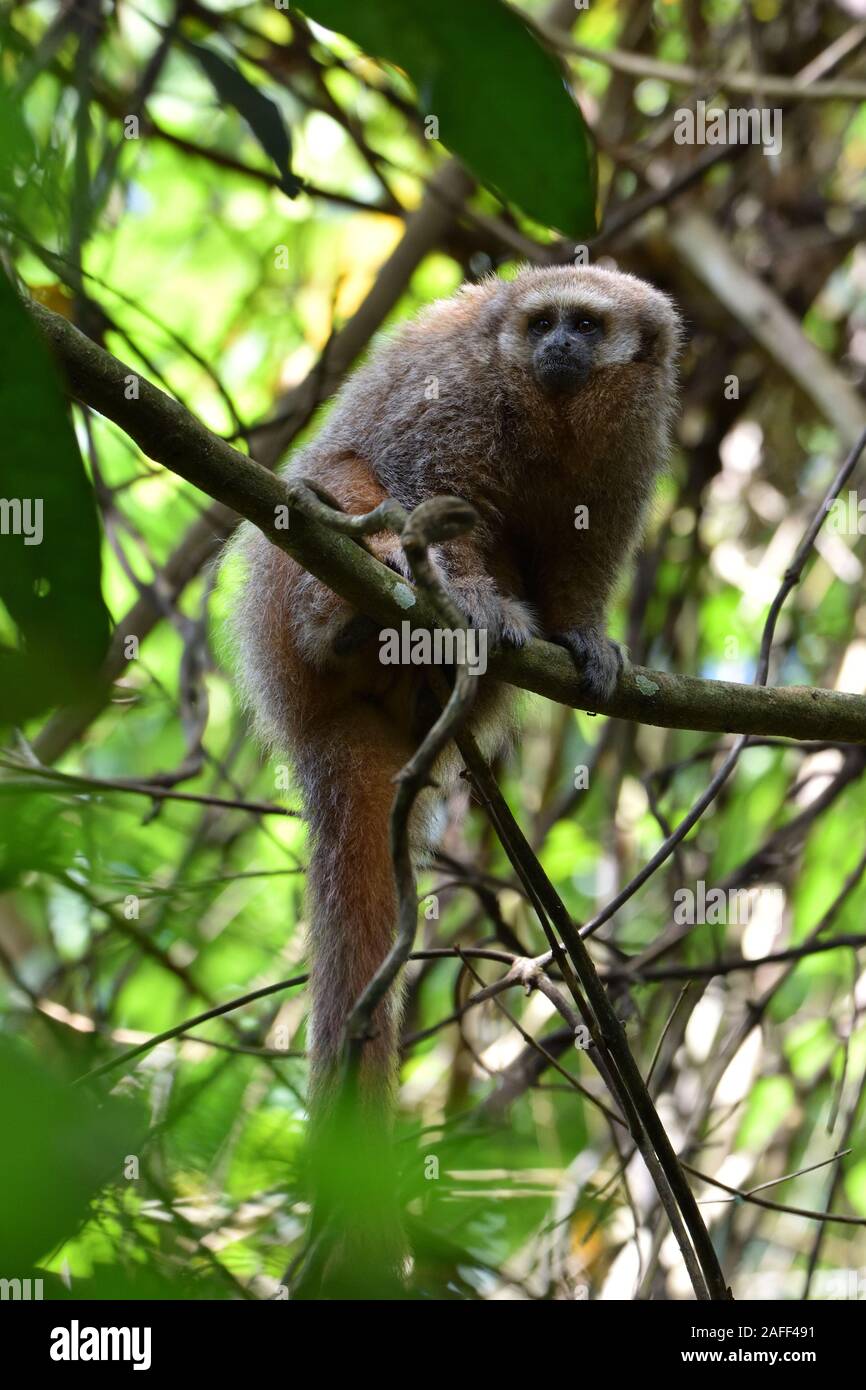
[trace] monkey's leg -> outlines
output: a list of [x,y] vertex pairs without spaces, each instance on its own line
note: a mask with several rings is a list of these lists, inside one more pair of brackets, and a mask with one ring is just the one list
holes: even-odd
[[581,535],[579,540],[567,539],[564,544],[557,545],[558,536],[553,535],[550,550],[540,563],[536,581],[545,637],[569,651],[574,660],[583,689],[590,700],[604,701],[612,695],[627,659],[622,648],[606,635],[606,610],[617,569],[623,557],[612,545],[610,534],[598,539]]

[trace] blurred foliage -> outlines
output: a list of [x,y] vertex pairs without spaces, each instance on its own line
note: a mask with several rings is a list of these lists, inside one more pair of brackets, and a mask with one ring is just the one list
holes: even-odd
[[27,1268],[79,1226],[86,1215],[90,1199],[112,1177],[121,1174],[124,1156],[139,1143],[145,1129],[144,1114],[136,1114],[132,1103],[112,1097],[99,1109],[85,1091],[70,1089],[67,1078],[53,1075],[22,1048],[3,1038],[0,1048],[0,1078],[8,1140],[0,1153],[0,1242],[10,1269]]
[[[15,720],[0,775],[0,1086],[4,1121],[2,1278],[44,1276],[50,1297],[279,1297],[307,1233],[305,991],[296,985],[195,1027],[74,1090],[70,1082],[207,1009],[303,971],[305,834],[284,766],[258,752],[233,695],[223,633],[232,569],[216,579],[216,546],[194,541],[207,498],[147,460],[111,421],[76,408],[70,430],[55,381],[10,291],[0,286],[0,407],[7,430],[3,493],[38,490],[64,522],[31,557],[16,536],[0,536],[0,642],[12,658],[40,652],[38,688],[3,680],[2,711]],[[676,175],[697,155],[671,142],[672,115],[681,103],[725,94],[659,77],[651,61],[794,75],[846,33],[851,8],[827,0],[559,5],[553,18],[589,51],[629,50],[650,64],[643,76],[569,56],[572,105],[554,62],[499,5],[312,4],[307,13],[269,5],[41,3],[0,9],[0,234],[7,274],[244,448],[259,449],[260,426],[294,386],[312,380],[329,339],[361,306],[446,154],[463,155],[485,186],[400,286],[390,323],[490,270],[510,275],[521,255],[556,252],[557,234],[589,235],[594,172],[583,125],[593,130],[602,229],[647,191],[650,166]],[[644,1076],[658,1053],[653,1086],[669,1133],[699,1170],[744,1191],[851,1150],[844,1159],[761,1192],[772,1201],[866,1218],[866,984],[851,948],[686,981],[678,974],[742,952],[752,960],[823,935],[863,933],[866,781],[846,750],[758,742],[679,852],[602,932],[595,959],[608,971],[670,931],[675,891],[701,883],[758,889],[748,921],[696,926],[616,996]],[[632,1297],[643,1280],[656,1298],[689,1296],[681,1265],[664,1234],[644,1170],[592,1102],[602,1085],[543,997],[508,993],[501,1002],[558,1062],[518,1076],[533,1051],[492,1000],[448,1022],[478,983],[458,959],[412,964],[398,1136],[398,1190],[414,1246],[416,1296],[466,1298]],[[751,680],[767,605],[845,446],[842,437],[682,259],[668,236],[683,202],[626,227],[605,251],[676,296],[688,320],[679,439],[634,581],[621,596],[613,628],[640,662],[714,678]],[[793,103],[778,161],[753,148],[721,163],[686,196],[721,230],[741,266],[770,286],[840,378],[862,393],[866,368],[866,109],[851,98]],[[498,771],[507,797],[574,918],[586,921],[639,869],[707,785],[721,741],[687,732],[620,725],[529,699],[519,748]],[[487,945],[537,955],[545,939],[479,811],[453,807],[440,864],[422,882],[419,946]],[[865,690],[866,644],[862,534],[826,536],[778,628],[773,681]],[[764,1209],[699,1185],[737,1297],[801,1297],[811,1260],[819,1273],[866,1267],[862,1229]],[[123,636],[107,700],[69,709],[70,687],[103,653],[102,597]],[[178,593],[172,577],[195,543],[202,558]],[[424,115],[440,115],[439,142],[425,138]],[[499,977],[501,965],[473,962],[483,983]],[[843,75],[866,80],[856,50]],[[92,498],[103,517],[100,568]],[[589,767],[589,790],[573,790],[580,766]]]

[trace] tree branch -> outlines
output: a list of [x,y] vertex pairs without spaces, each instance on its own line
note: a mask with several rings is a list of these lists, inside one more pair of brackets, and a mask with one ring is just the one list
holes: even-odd
[[[62,368],[73,396],[118,424],[150,458],[177,473],[212,498],[251,520],[276,544],[336,592],[383,625],[394,626],[407,619],[418,628],[435,628],[436,616],[424,593],[413,589],[351,539],[291,507],[287,483],[210,432],[182,406],[97,345],[60,316],[34,303],[30,309]],[[571,659],[561,648],[535,640],[518,652],[500,652],[490,662],[493,676],[564,704],[656,726],[708,731],[784,735],[797,739],[823,738],[866,744],[866,697],[808,687],[766,688],[665,673],[637,666],[624,673],[613,696],[605,702],[587,702]],[[290,528],[278,528],[279,512],[289,506]],[[138,399],[127,399],[129,378],[138,380]]]

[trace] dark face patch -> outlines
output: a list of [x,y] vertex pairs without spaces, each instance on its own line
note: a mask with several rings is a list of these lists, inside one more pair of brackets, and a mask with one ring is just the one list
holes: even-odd
[[532,348],[532,369],[538,384],[550,396],[563,396],[575,393],[586,380],[591,370],[595,348],[602,335],[602,327],[596,318],[579,310],[561,312],[554,309],[533,314],[527,325],[527,335]]

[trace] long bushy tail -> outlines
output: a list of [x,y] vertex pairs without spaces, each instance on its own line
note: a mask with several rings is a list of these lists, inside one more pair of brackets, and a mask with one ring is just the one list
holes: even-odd
[[[328,723],[326,730],[308,737],[297,757],[311,836],[311,859],[309,880],[312,1019],[311,1040],[312,1094],[314,1109],[327,1104],[339,1061],[347,1016],[389,951],[394,937],[398,907],[390,845],[390,815],[396,789],[393,778],[403,762],[378,714],[359,709]],[[363,1046],[360,1083],[362,1098],[372,1105],[391,1103],[397,1072],[399,1000],[393,991],[373,1015],[373,1035]]]
[[399,768],[392,739],[385,738],[364,710],[330,725],[328,739],[308,738],[297,758],[312,839],[308,885],[312,1012],[311,1039],[311,1176],[314,1201],[314,1261],[308,1281],[315,1297],[398,1297],[405,1250],[390,1140],[398,1064],[400,1004],[397,988],[377,1007],[372,1020],[372,1036],[364,1043],[356,1085],[344,1090],[343,1047],[347,1016],[391,948],[396,925],[397,899],[389,840],[390,813],[395,791],[393,776]]
[[[310,906],[309,946],[312,965],[312,1056],[314,1100],[324,1100],[336,1061],[346,1016],[388,951],[396,924],[395,888],[389,849],[389,819],[395,791],[393,776],[410,755],[384,711],[366,698],[352,666],[340,671],[316,668],[328,648],[328,635],[342,613],[344,622],[352,611],[253,528],[246,527],[231,552],[241,559],[242,581],[235,591],[232,628],[237,680],[263,739],[279,750],[291,750],[311,836],[308,899]],[[368,1091],[385,1094],[393,1087],[396,1052],[396,1011],[393,1005],[378,1012],[376,1037],[365,1045],[363,1070]]]
[[343,603],[250,528],[236,547],[247,577],[235,596],[233,627],[237,680],[262,736],[277,749],[291,749],[310,832],[308,890],[312,1012],[309,1158],[316,1257],[306,1283],[314,1296],[325,1285],[341,1296],[373,1296],[364,1269],[378,1268],[383,1296],[388,1296],[403,1253],[395,1181],[390,1180],[389,1143],[398,1060],[399,999],[394,989],[372,1016],[373,1035],[362,1048],[356,1108],[341,1105],[342,1050],[347,1016],[391,948],[396,925],[396,891],[389,845],[390,815],[395,793],[394,777],[413,750],[408,736],[369,695],[382,677],[376,665],[366,674],[348,663],[339,673],[320,666],[337,619],[351,615]]

